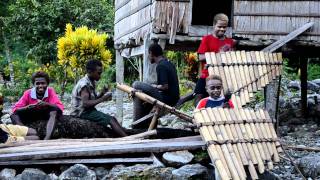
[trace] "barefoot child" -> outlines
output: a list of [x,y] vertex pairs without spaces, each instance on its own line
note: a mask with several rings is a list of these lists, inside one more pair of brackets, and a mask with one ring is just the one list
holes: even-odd
[[26,140],[37,140],[40,138],[36,135],[36,131],[34,129],[26,127],[26,126],[13,125],[9,124],[8,125],[4,124],[0,124],[0,144],[3,143],[7,144],[11,143],[18,142]]

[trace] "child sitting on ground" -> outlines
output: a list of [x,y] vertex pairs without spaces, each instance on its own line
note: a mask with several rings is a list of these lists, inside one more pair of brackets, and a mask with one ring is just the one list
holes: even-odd
[[202,99],[201,99],[196,107],[198,109],[212,107],[210,108],[219,107],[234,108],[234,106],[231,100],[230,100],[223,95],[221,97],[222,88],[223,90],[222,80],[220,77],[220,76],[215,75],[211,75],[206,78],[206,90],[209,95],[210,96]]

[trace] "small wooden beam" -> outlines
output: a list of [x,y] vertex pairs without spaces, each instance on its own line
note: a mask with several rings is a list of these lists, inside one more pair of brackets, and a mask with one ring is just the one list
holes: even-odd
[[[124,65],[123,58],[120,53],[119,50],[116,50],[116,82],[121,83],[125,82],[124,81]],[[117,89],[116,92],[116,97],[117,115],[117,120],[118,120],[120,124],[122,124],[123,116],[123,97],[124,93],[121,91]]]
[[150,113],[147,115],[133,122],[131,125],[134,126],[141,123],[142,122],[143,122],[150,118],[154,116],[155,113],[153,112],[151,113]]

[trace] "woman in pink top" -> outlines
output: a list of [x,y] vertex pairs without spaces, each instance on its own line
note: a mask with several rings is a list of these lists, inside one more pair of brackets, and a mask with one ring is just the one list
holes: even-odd
[[14,124],[20,125],[24,125],[23,122],[38,120],[48,120],[46,127],[46,135],[44,139],[50,139],[52,133],[56,123],[56,120],[60,118],[62,114],[64,107],[53,88],[48,87],[49,81],[49,77],[47,73],[41,71],[37,71],[32,76],[32,82],[34,87],[25,91],[23,95],[20,99],[14,106],[12,110],[13,114],[11,115],[11,119]]

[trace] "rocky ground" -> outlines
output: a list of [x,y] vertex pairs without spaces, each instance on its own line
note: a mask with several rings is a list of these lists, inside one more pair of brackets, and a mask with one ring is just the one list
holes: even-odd
[[[77,164],[72,166],[62,166],[53,170],[49,168],[28,168],[24,169],[18,168],[11,169],[5,168],[1,170],[0,175],[0,179],[32,180],[35,179],[73,179],[81,180],[94,179],[213,179],[213,171],[209,164],[208,155],[204,152],[185,152],[172,152],[157,155],[163,164],[153,164],[149,165],[145,164],[105,166],[95,166],[89,167],[81,164]],[[297,81],[290,81],[283,79],[282,94],[280,98],[281,120],[279,131],[280,140],[283,145],[290,145],[302,147],[316,147],[320,148],[320,130],[319,125],[320,107],[317,101],[320,100],[320,80],[309,82],[308,89],[309,87],[308,97],[310,117],[308,120],[301,117],[301,113],[298,109],[299,105],[299,99],[300,83]],[[290,149],[286,149],[287,154],[291,156],[305,177],[309,179],[320,179],[320,152],[315,152],[299,151]],[[285,154],[281,154],[281,162],[275,165],[274,169],[261,176],[262,179],[303,179],[295,169]],[[188,125],[173,115],[168,115],[160,119],[160,126],[183,129]],[[128,99],[124,104],[124,117],[123,126],[129,128],[132,121],[132,103]],[[116,109],[114,100],[98,105],[99,110],[110,114],[115,115]],[[6,102],[3,110],[4,114],[1,119],[5,123],[10,123],[9,113],[11,104]],[[65,99],[66,109],[65,114],[70,113],[69,96]]]

